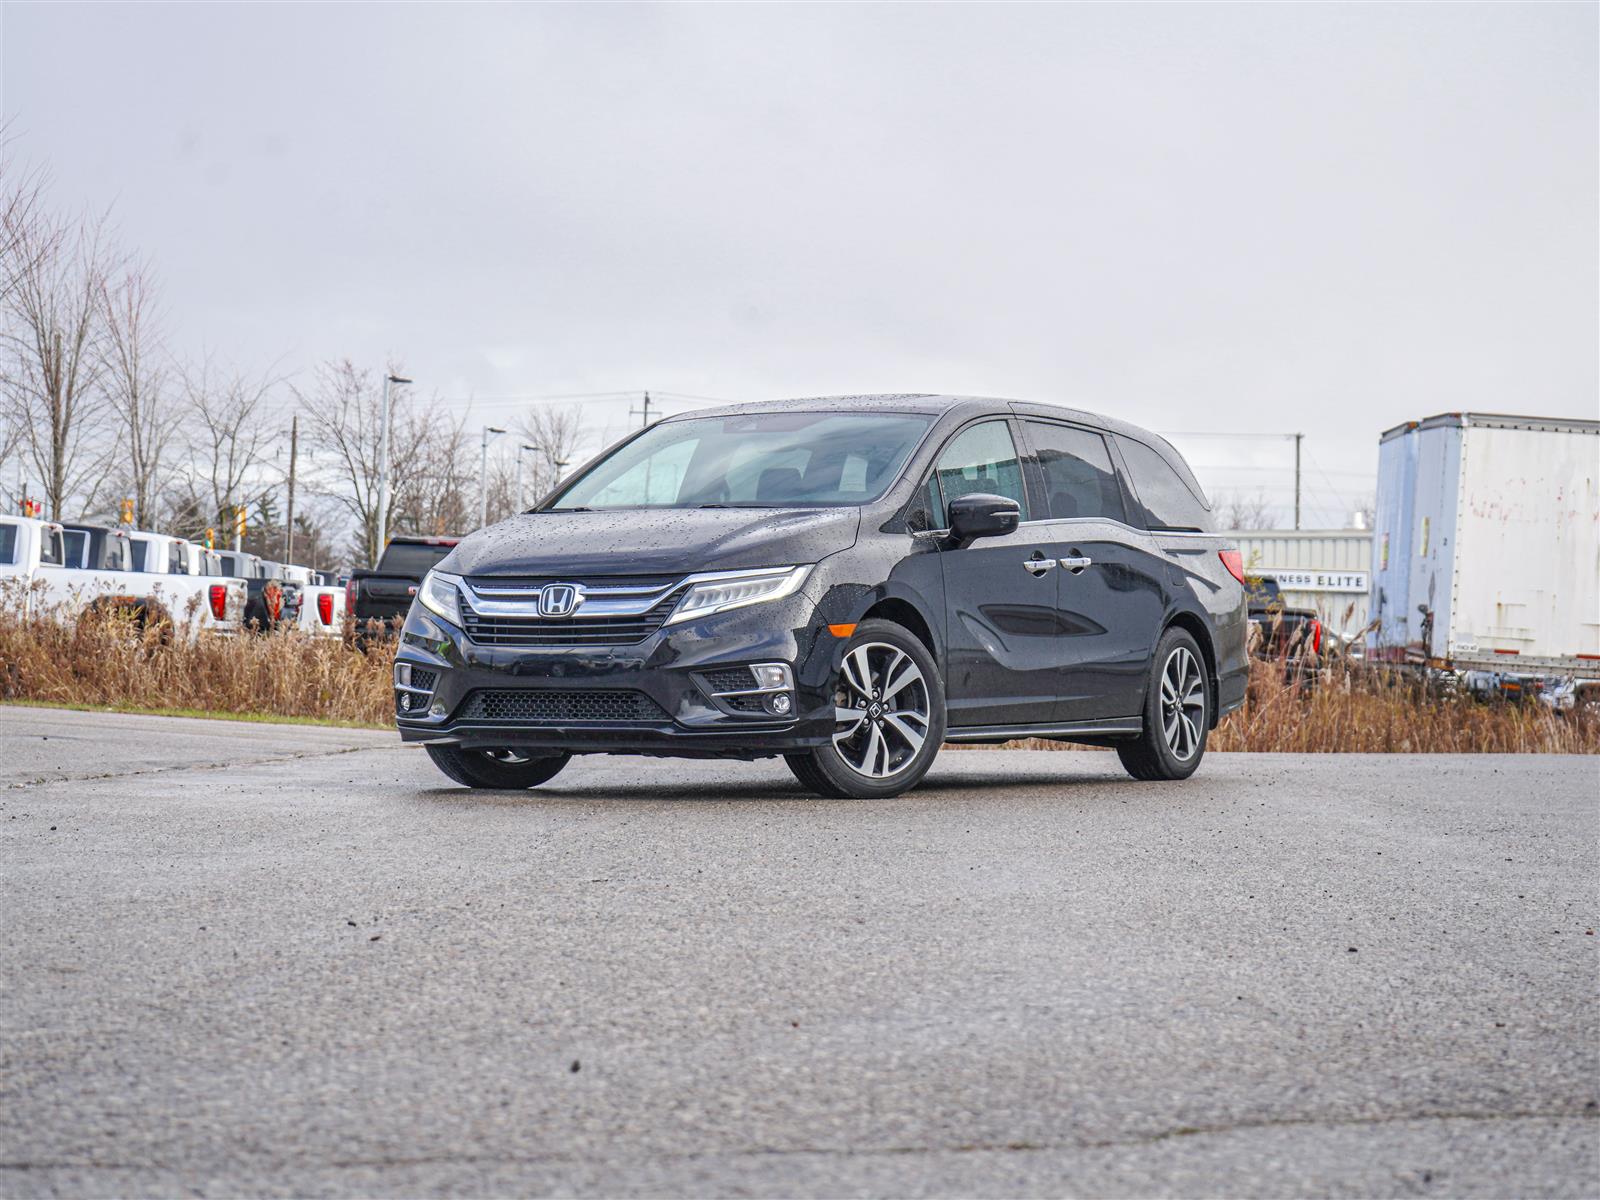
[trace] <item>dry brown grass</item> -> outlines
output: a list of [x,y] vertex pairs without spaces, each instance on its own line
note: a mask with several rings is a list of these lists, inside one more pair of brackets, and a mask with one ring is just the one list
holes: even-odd
[[[0,699],[98,707],[177,710],[390,725],[392,641],[375,641],[366,654],[345,642],[284,632],[267,636],[203,637],[193,642],[163,639],[159,630],[138,630],[126,617],[87,615],[72,625],[0,614]],[[1538,704],[1485,704],[1463,696],[1441,695],[1408,677],[1334,661],[1314,683],[1301,677],[1282,662],[1254,663],[1245,708],[1229,716],[1211,736],[1210,749],[1312,753],[1345,752],[1525,752],[1600,753],[1600,720],[1592,710],[1557,717]],[[1064,743],[1028,741],[1012,745],[1057,749],[1076,748]]]
[[193,642],[163,637],[159,628],[140,630],[122,614],[89,614],[70,624],[0,615],[0,699],[119,708],[177,709],[236,714],[256,714],[380,725],[392,724],[391,666],[394,643],[378,643],[366,654],[341,641],[282,632],[266,636],[203,636]]
[[[1208,738],[1208,748],[1217,751],[1321,753],[1600,753],[1600,717],[1591,706],[1561,716],[1536,703],[1481,702],[1463,694],[1447,694],[1408,674],[1333,659],[1313,681],[1282,659],[1253,661],[1244,707],[1226,717]],[[1044,749],[1083,749],[1069,744],[1033,740],[1013,744]]]

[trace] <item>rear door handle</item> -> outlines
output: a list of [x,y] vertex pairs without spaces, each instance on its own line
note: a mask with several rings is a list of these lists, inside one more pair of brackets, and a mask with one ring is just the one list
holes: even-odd
[[1063,558],[1059,560],[1060,565],[1075,574],[1080,573],[1085,568],[1092,564],[1092,558],[1086,557],[1073,557]]
[[1031,573],[1037,577],[1043,575],[1056,566],[1055,560],[1042,558],[1024,560],[1023,566]]

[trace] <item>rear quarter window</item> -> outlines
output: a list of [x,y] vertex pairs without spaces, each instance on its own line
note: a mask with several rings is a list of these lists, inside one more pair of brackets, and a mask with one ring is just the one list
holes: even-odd
[[420,577],[430,570],[455,547],[445,544],[425,544],[391,542],[383,553],[377,568],[380,573],[406,575]]
[[18,531],[16,526],[8,524],[0,524],[0,565],[12,565],[17,561]]
[[1203,496],[1187,483],[1159,452],[1144,443],[1118,436],[1118,443],[1130,474],[1147,527],[1153,530],[1210,531],[1209,505]]

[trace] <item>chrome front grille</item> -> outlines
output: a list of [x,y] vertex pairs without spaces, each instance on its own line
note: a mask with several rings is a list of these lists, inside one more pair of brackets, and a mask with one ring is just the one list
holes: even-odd
[[[465,581],[461,609],[464,632],[473,643],[492,646],[619,646],[639,643],[663,626],[685,591],[681,576],[617,576],[582,579],[508,579],[470,578]],[[583,598],[571,615],[555,616],[540,615],[541,596],[547,584],[577,585]]]

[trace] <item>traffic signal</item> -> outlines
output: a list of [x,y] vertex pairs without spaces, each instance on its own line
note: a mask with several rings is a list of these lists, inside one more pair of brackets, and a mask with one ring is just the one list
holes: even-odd
[[134,500],[131,498],[124,498],[121,503],[121,524],[131,526],[134,522]]
[[210,550],[215,550],[215,531],[214,527],[208,527],[205,532],[205,549]]
[[235,507],[235,536],[241,539],[246,535],[247,529],[247,510],[243,505]]

